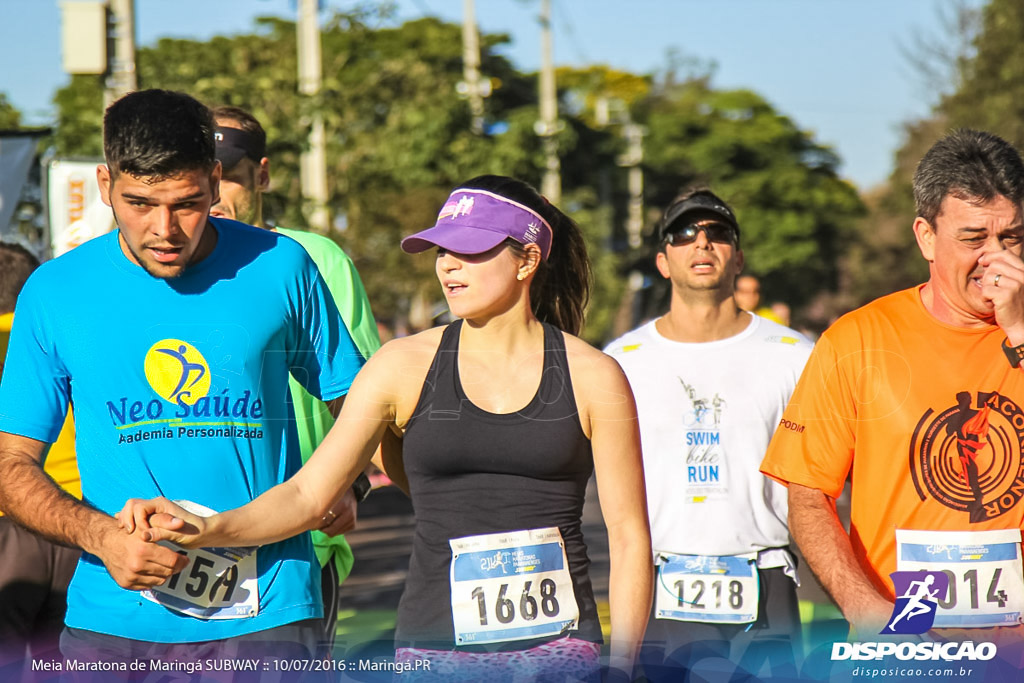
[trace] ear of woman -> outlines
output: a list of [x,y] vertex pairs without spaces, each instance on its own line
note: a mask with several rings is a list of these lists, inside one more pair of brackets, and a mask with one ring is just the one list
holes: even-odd
[[522,281],[534,273],[540,265],[542,258],[540,247],[535,244],[527,244],[522,247],[522,262],[517,274],[517,280]]

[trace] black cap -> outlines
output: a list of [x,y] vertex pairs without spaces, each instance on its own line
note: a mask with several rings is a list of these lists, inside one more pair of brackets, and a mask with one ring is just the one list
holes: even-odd
[[736,218],[731,209],[718,197],[712,192],[705,190],[701,190],[682,200],[674,203],[668,207],[660,226],[659,235],[662,239],[676,228],[688,225],[690,221],[681,221],[685,216],[690,215],[695,219],[702,217],[716,217],[734,228],[738,237],[739,227]]
[[239,163],[243,157],[248,157],[258,164],[265,155],[265,146],[257,136],[237,128],[227,127],[217,127],[214,134],[216,149],[216,157],[221,163],[225,171],[229,170]]

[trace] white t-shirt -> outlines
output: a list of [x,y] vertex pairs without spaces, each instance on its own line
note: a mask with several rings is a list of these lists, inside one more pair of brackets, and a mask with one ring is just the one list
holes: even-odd
[[657,552],[716,556],[747,554],[789,544],[787,489],[758,472],[762,458],[811,351],[812,343],[799,332],[753,315],[748,327],[733,337],[706,343],[680,343],[662,337],[652,320],[608,345],[604,350],[619,362],[630,382],[638,407],[653,549]]

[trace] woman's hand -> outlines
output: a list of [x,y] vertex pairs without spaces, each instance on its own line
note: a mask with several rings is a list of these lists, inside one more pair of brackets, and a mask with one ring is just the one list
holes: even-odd
[[191,513],[175,503],[163,497],[145,500],[139,499],[129,499],[123,508],[115,516],[121,527],[129,533],[139,532],[143,540],[149,542],[168,541],[185,548],[203,547],[203,536],[207,526],[207,519]]

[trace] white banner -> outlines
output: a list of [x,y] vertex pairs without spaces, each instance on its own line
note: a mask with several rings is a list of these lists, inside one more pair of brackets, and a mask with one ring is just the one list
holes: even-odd
[[96,179],[96,167],[103,159],[92,161],[75,161],[55,158],[49,164],[47,171],[48,212],[52,255],[56,257],[93,238],[106,233],[114,228],[113,215],[110,208],[101,201]]
[[0,236],[8,234],[10,223],[28,176],[35,152],[38,136],[33,134],[17,135],[6,134],[0,136]]

